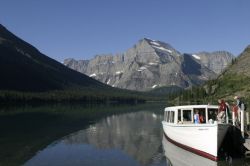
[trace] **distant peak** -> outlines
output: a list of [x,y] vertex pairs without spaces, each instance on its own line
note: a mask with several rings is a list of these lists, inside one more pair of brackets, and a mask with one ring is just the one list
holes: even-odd
[[148,38],[144,38],[141,40],[147,41],[148,43],[157,42],[161,42],[158,40],[156,40]]
[[249,55],[250,51],[250,45],[248,45],[240,55],[244,54],[245,53],[249,53],[246,55]]
[[151,41],[155,41],[155,40],[148,38],[143,38],[144,40]]
[[229,52],[224,50],[221,50],[212,52],[213,53],[216,54],[214,53],[221,54],[232,54]]
[[153,45],[157,46],[160,46],[162,44],[160,43],[164,43],[163,42],[156,40],[155,40],[148,38],[143,38],[142,41],[144,40],[144,41],[148,42],[148,44],[155,46]]
[[149,38],[144,38],[143,40],[147,42],[153,49],[160,51],[167,52],[171,54],[177,51],[169,44],[158,40],[154,40]]
[[204,51],[196,53],[196,54],[200,55],[204,54],[207,55],[211,55],[222,54],[223,55],[224,54],[234,56],[233,54],[229,52],[224,50],[219,50],[221,51],[214,51],[210,52]]
[[250,50],[250,45],[249,45],[244,49],[246,50]]

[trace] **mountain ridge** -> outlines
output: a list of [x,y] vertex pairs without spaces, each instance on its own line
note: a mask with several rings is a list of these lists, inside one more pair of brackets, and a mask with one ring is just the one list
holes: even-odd
[[[111,86],[126,89],[141,91],[145,91],[153,89],[157,87],[170,86],[178,86],[182,88],[187,88],[195,85],[199,85],[208,80],[216,77],[230,63],[234,57],[231,53],[223,51],[215,52],[213,57],[217,55],[221,54],[222,58],[212,62],[216,63],[214,64],[207,62],[213,58],[206,57],[211,55],[211,53],[183,54],[181,53],[169,44],[164,42],[147,38],[144,38],[140,40],[132,47],[123,53],[114,55],[110,54],[104,55],[98,55],[91,59],[87,60],[64,59],[64,64],[69,67],[96,79]],[[194,70],[191,74],[187,75],[185,69]],[[226,65],[222,67],[218,67],[221,63],[225,63]],[[186,63],[187,60],[193,63]]]

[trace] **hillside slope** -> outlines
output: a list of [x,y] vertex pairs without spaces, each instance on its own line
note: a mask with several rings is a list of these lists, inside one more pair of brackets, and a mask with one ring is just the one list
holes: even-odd
[[207,81],[206,83],[201,86],[197,86],[180,92],[174,93],[170,97],[171,102],[178,105],[183,104],[202,104],[206,103],[217,104],[217,100],[221,98],[225,100],[231,105],[234,100],[234,96],[239,96],[245,103],[250,104],[250,46],[248,46],[238,57],[233,60],[232,64],[227,67],[220,75],[220,76],[215,79]]
[[228,70],[224,73],[227,74],[235,74],[242,75],[248,77],[250,77],[250,45],[245,48],[245,49],[235,61],[232,66],[231,65],[229,69],[228,67]]
[[0,75],[1,79],[0,84],[0,90],[34,91],[34,92],[39,91],[58,90],[75,88],[88,87],[102,88],[107,86],[85,75],[70,69],[41,53],[35,48],[31,45],[17,37],[0,24]]
[[[203,86],[199,88],[199,91],[203,91],[204,92],[202,98],[208,101],[211,101],[216,102],[218,98],[223,98],[228,101],[233,101],[234,96],[239,96],[249,103],[250,103],[250,46],[248,46],[233,62],[230,66],[227,67],[224,71],[217,79],[208,81]],[[191,94],[193,92],[184,92],[187,94]],[[197,100],[194,98],[190,100]]]
[[250,99],[250,46],[248,46],[239,56],[233,63],[232,65],[228,67],[226,71],[220,76],[216,82],[215,94],[216,96],[220,96],[231,99],[235,95],[241,96],[241,97]]

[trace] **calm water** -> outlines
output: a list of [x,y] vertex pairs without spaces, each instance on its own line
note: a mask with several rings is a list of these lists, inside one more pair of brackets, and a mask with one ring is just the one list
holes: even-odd
[[[0,150],[5,162],[0,165],[21,165],[18,163],[24,163],[25,166],[66,166],[71,165],[78,166],[96,166],[94,165],[109,166],[115,165],[124,166],[139,166],[143,165],[154,166],[175,166],[226,165],[250,165],[250,160],[246,159],[233,159],[231,158],[227,161],[221,161],[217,163],[201,157],[177,147],[166,140],[163,134],[161,123],[163,116],[163,111],[164,106],[116,107],[112,107],[93,109],[89,112],[98,112],[99,110],[111,110],[108,115],[104,115],[101,117],[95,115],[82,113],[87,108],[75,107],[68,107],[64,108],[60,107],[53,107],[53,109],[46,107],[40,108],[56,112],[57,113],[42,114],[37,110],[33,111],[29,110],[28,118],[24,118],[22,122],[26,121],[34,116],[39,116],[39,119],[46,120],[46,124],[42,125],[39,123],[31,122],[35,125],[27,125],[26,130],[21,128],[27,134],[19,133],[20,137],[12,140],[8,137],[8,142],[13,142],[4,149],[11,148],[15,153],[8,152],[8,155],[4,155],[4,150]],[[82,116],[86,118],[84,123],[79,122]],[[23,114],[27,114],[27,110],[17,117],[21,118]],[[0,146],[4,139],[0,139]],[[35,132],[33,132],[33,127],[36,127]],[[16,140],[20,140],[17,145]],[[89,121],[87,124],[86,116]],[[67,114],[70,109],[71,113]],[[23,152],[26,156],[22,156]],[[64,123],[68,124],[65,127]],[[16,160],[19,162],[12,162]]]
[[113,115],[103,119],[94,124],[90,125],[87,129],[84,129],[66,136],[59,140],[54,142],[38,153],[33,158],[26,162],[26,166],[33,165],[87,165],[91,166],[96,165],[102,165],[106,166],[115,165],[125,166],[130,165],[166,165],[166,160],[162,150],[162,128],[161,130],[162,111],[155,111],[157,112],[143,110],[141,112],[129,113],[118,115]]

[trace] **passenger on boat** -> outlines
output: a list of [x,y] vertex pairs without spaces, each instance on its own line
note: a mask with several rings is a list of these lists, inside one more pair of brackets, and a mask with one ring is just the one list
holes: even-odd
[[209,110],[208,115],[208,119],[213,119],[211,120],[215,121],[217,117],[217,112],[213,110]]
[[230,106],[228,102],[225,102],[226,106],[226,118],[228,121],[231,116],[232,118],[231,114],[232,115],[230,110]]
[[219,122],[224,123],[225,121],[225,115],[226,107],[227,107],[224,100],[220,99],[218,100],[219,106],[217,118]]
[[236,101],[236,105],[240,108],[241,108],[240,104],[241,106],[241,102],[239,96],[235,96],[234,98]]
[[238,108],[238,115],[239,119],[238,120],[240,121],[241,114],[240,116],[242,110],[243,112],[245,108],[244,109],[244,105],[242,101],[241,101],[239,96],[235,96],[234,98],[236,101],[236,105]]
[[197,110],[195,110],[194,118],[194,122],[195,124],[199,124],[200,123],[199,116],[199,111]]
[[201,112],[199,116],[199,122],[201,123],[205,123],[205,121],[203,113]]
[[238,107],[235,103],[234,101],[232,104],[232,111],[233,113],[234,111],[235,121],[238,126],[239,122],[239,115],[238,111],[239,113]]

